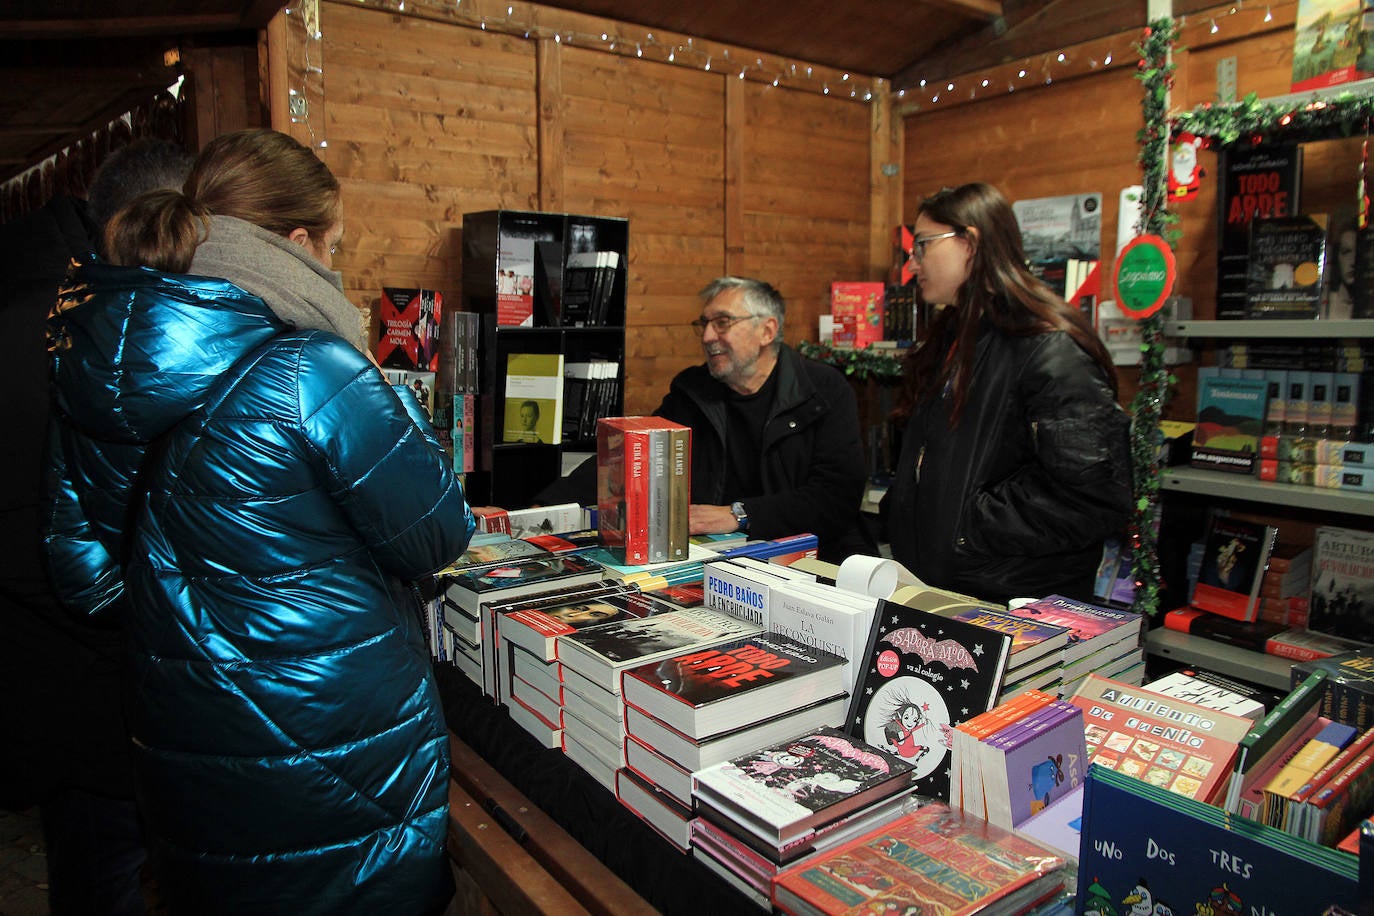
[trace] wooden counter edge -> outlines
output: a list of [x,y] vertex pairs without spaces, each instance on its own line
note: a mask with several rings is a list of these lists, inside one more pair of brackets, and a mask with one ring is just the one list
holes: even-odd
[[[566,832],[561,826],[531,802],[473,750],[450,731],[451,776],[450,790],[452,826],[458,809],[453,801],[456,789],[463,799],[476,805],[473,815],[497,832],[517,850],[527,855],[579,904],[592,914],[646,914],[656,914],[657,910],[650,905],[617,875]],[[523,845],[511,837],[490,814],[489,810],[499,810],[525,833]],[[509,882],[510,874],[494,878]],[[469,832],[475,828],[465,825]]]

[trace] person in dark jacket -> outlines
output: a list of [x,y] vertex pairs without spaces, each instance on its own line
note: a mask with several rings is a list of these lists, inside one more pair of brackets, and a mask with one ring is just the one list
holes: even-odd
[[[722,276],[701,290],[702,313],[692,324],[701,336],[706,362],[679,372],[654,414],[692,428],[690,532],[695,535],[743,530],[758,540],[804,532],[817,534],[820,558],[837,563],[854,553],[874,553],[877,549],[861,524],[860,509],[865,481],[856,398],[842,374],[830,366],[805,358],[782,342],[786,303],[776,289],[764,281]],[[539,502],[595,502],[595,460],[590,460],[542,493]]]
[[45,322],[73,260],[96,249],[95,237],[113,212],[146,189],[181,186],[194,158],[175,142],[143,137],[115,150],[100,165],[84,201],[62,194],[39,210],[0,227],[0,252],[5,280],[2,339],[7,349],[0,365],[6,397],[3,427],[11,434],[0,475],[0,649],[0,734],[5,734],[7,752],[0,756],[0,779],[4,806],[19,809],[38,803],[42,822],[49,905],[53,915],[97,913],[119,916],[144,912],[140,872],[146,856],[135,806],[127,736],[120,707],[120,633],[112,621],[94,621],[67,614],[53,594],[41,556],[41,494],[49,413],[48,374]]
[[1105,538],[1126,529],[1131,506],[1129,419],[1116,401],[1117,387],[1112,363],[1086,319],[1028,272],[1017,219],[1004,195],[988,184],[974,183],[938,192],[923,202],[916,218],[912,261],[923,298],[940,309],[924,344],[907,355],[898,412],[906,420],[898,466],[882,509],[893,556],[929,584],[996,601],[1056,593],[1089,600]]
[[104,237],[110,263],[87,262],[65,289],[49,324],[57,433],[50,477],[47,544],[59,597],[76,611],[121,613],[126,643],[126,707],[138,797],[164,899],[176,913],[422,913],[441,910],[453,891],[444,851],[449,757],[414,582],[460,556],[475,527],[460,486],[415,398],[389,386],[366,352],[360,313],[344,296],[330,257],[343,229],[338,181],[309,149],[275,130],[249,130],[219,136],[204,148],[182,190],[145,194],[115,215]]

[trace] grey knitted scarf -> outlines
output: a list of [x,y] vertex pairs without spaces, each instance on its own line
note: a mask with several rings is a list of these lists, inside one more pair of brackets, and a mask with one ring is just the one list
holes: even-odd
[[193,274],[226,279],[243,289],[262,298],[278,317],[297,328],[332,330],[366,354],[362,314],[343,294],[341,274],[325,267],[301,246],[254,224],[234,217],[216,215],[211,217],[210,236],[197,249],[190,268]]

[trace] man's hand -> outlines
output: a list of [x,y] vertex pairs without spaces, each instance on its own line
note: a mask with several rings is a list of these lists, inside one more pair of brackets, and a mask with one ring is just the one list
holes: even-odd
[[689,528],[692,535],[705,534],[728,533],[738,530],[738,521],[728,506],[700,504],[694,504],[689,507]]

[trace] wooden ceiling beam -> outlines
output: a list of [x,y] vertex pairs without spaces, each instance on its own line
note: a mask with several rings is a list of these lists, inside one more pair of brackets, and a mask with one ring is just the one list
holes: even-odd
[[0,40],[11,39],[105,38],[131,36],[146,36],[231,31],[248,27],[240,13],[180,13],[174,16],[136,16],[89,19],[56,18],[50,19],[6,19],[0,22]]
[[926,0],[924,5],[947,11],[971,18],[995,19],[1004,15],[1003,8],[1004,4],[999,0]]

